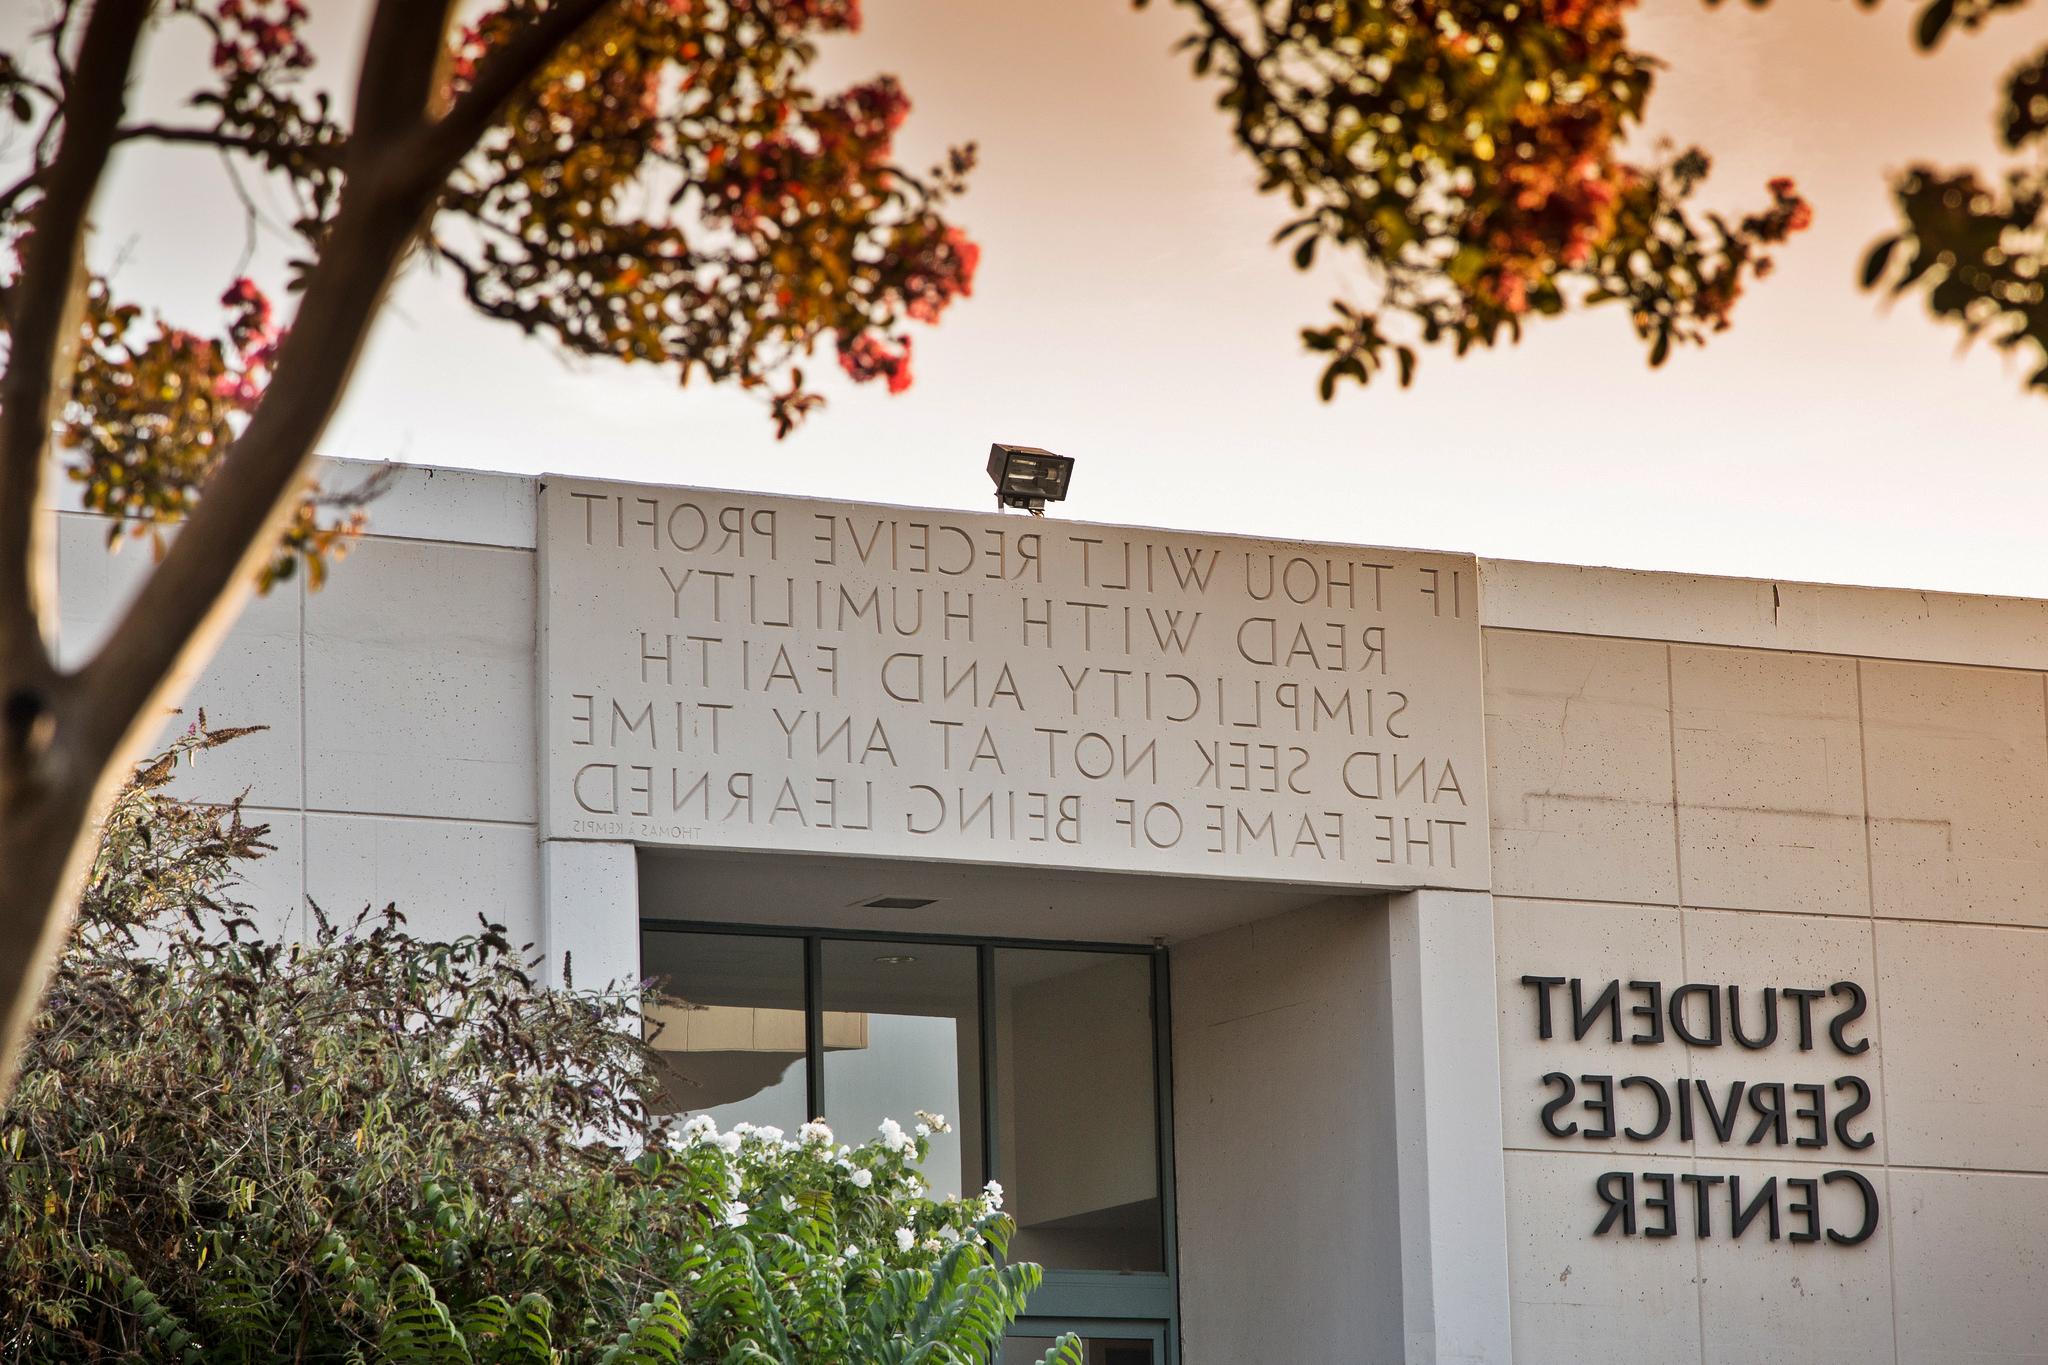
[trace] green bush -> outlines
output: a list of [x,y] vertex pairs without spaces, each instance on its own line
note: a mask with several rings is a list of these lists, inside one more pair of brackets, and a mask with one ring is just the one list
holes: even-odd
[[[447,943],[413,938],[394,909],[318,926],[307,944],[266,942],[233,894],[237,864],[268,847],[238,807],[179,803],[165,791],[177,763],[234,737],[201,725],[138,776],[113,807],[76,928],[38,1025],[18,1092],[0,1122],[0,1357],[8,1360],[238,1362],[775,1362],[779,1365],[966,1365],[989,1360],[1039,1278],[1038,1267],[1003,1262],[1010,1227],[995,1187],[969,1199],[929,1200],[916,1173],[933,1121],[849,1149],[816,1123],[798,1133],[670,1124],[651,1111],[652,1075],[632,993],[547,989],[497,925]],[[1071,1339],[1047,1358],[1080,1364]]]

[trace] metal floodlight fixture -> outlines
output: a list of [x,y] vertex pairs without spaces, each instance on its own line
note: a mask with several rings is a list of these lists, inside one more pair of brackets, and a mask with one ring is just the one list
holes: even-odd
[[1035,515],[1043,516],[1045,503],[1064,500],[1067,496],[1074,460],[1041,448],[997,443],[990,446],[987,471],[996,487],[999,506],[1024,509]]

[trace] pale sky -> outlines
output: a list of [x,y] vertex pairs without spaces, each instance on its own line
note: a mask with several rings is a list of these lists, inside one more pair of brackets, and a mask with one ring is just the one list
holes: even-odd
[[[921,166],[949,141],[979,140],[983,165],[954,215],[985,247],[975,295],[917,337],[915,387],[900,397],[829,381],[830,406],[780,444],[756,401],[610,365],[566,364],[545,346],[467,314],[446,282],[418,272],[400,287],[322,449],[328,455],[717,486],[977,509],[992,505],[982,462],[992,439],[1046,446],[1077,458],[1073,495],[1056,516],[1574,562],[2048,597],[2048,399],[2021,391],[2023,369],[1928,322],[1912,297],[1889,309],[1854,285],[1864,248],[1890,220],[1884,173],[1914,159],[1993,164],[1996,83],[2048,37],[2048,4],[1950,38],[1933,58],[1911,49],[1912,5],[1784,0],[1771,8],[1649,0],[1632,19],[1637,45],[1672,62],[1653,103],[1656,132],[1704,144],[1716,159],[1708,200],[1738,212],[1762,203],[1765,178],[1789,173],[1816,204],[1817,225],[1780,253],[1778,272],[1739,304],[1734,330],[1652,372],[1619,310],[1534,326],[1520,347],[1469,358],[1425,353],[1415,388],[1349,389],[1324,406],[1297,336],[1349,282],[1341,270],[1302,277],[1268,241],[1283,206],[1259,197],[1207,89],[1167,49],[1184,25],[1167,0],[1136,14],[1120,0],[868,0],[865,32],[830,46],[820,85],[894,71],[913,97],[906,162]],[[125,157],[101,210],[100,262],[119,250],[136,292],[201,326],[243,249],[243,229],[206,155],[155,149]],[[320,0],[320,27],[347,33],[356,0]]]

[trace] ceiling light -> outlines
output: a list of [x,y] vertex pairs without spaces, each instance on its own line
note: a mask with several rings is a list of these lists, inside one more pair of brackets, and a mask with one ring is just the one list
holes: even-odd
[[882,895],[857,903],[863,908],[871,908],[889,910],[909,910],[920,909],[935,903],[934,898],[927,898],[893,895]]

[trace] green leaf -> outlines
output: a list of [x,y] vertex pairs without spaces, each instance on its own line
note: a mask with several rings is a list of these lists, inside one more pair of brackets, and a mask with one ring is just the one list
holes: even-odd
[[1933,0],[1920,15],[1914,35],[1918,44],[1922,49],[1930,49],[1937,43],[1954,15],[1957,0]]
[[1060,1338],[1049,1352],[1039,1360],[1038,1365],[1085,1365],[1086,1359],[1081,1340],[1072,1333]]
[[473,1358],[467,1344],[425,1273],[410,1262],[401,1264],[392,1277],[390,1295],[392,1311],[379,1336],[379,1349],[396,1365],[472,1365]]
[[1866,256],[1861,273],[1861,286],[1866,289],[1874,287],[1883,275],[1892,255],[1900,240],[1896,235],[1884,239],[1875,244]]

